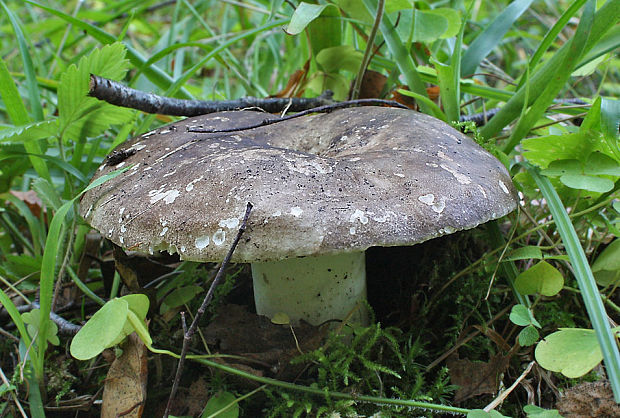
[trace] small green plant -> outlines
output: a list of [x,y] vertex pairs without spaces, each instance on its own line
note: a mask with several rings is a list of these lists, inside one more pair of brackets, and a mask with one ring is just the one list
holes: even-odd
[[70,351],[73,357],[80,360],[88,360],[98,355],[104,350],[120,343],[130,334],[135,331],[146,344],[151,340],[144,322],[148,311],[149,303],[148,296],[141,294],[132,294],[108,301],[102,308],[98,310],[80,330],[71,342]]

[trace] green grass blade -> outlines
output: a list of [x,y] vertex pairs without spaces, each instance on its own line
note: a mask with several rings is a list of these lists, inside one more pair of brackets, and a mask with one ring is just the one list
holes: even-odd
[[581,62],[577,65],[576,69],[577,69],[589,63],[602,55],[612,51],[618,50],[620,47],[620,26],[616,25],[606,33],[594,47],[582,58]]
[[461,76],[467,76],[475,72],[481,61],[499,44],[501,40],[515,22],[531,4],[534,0],[518,0],[513,2],[490,23],[476,38],[469,46],[463,57],[461,65]]
[[[31,0],[23,0],[46,11],[85,31],[96,40],[103,44],[110,44],[117,41],[116,37],[111,35],[99,28],[87,22],[81,20],[50,7],[41,4]],[[148,79],[160,88],[164,90],[169,88],[173,84],[174,80],[166,73],[154,65],[142,69]],[[142,68],[147,60],[142,55],[129,45],[125,43],[128,58],[133,65],[138,68]],[[192,95],[184,89],[179,89],[179,98],[193,99]]]
[[26,125],[31,121],[21,97],[4,61],[0,59],[0,96],[2,99],[6,108],[6,111],[13,125]]
[[[14,125],[21,126],[28,124],[31,120],[15,84],[3,60],[0,63],[0,95],[5,104],[7,113]],[[18,21],[14,21],[14,17],[3,2],[0,0],[0,4],[4,7],[6,12],[13,23],[14,30],[17,36],[24,63],[24,69],[28,86],[29,96],[30,103],[36,102],[32,106],[33,111],[38,120],[43,120],[43,115],[40,103],[38,87],[31,59]],[[31,164],[39,176],[49,179],[51,179],[48,168],[44,161],[33,157],[29,157]],[[32,154],[43,154],[39,141],[23,142],[26,151]],[[22,51],[23,46],[26,50]]]
[[[380,30],[398,68],[403,75],[410,89],[419,95],[424,97],[428,97],[425,85],[417,70],[413,59],[401,39],[389,17],[384,15],[380,25]],[[376,16],[377,0],[363,0],[366,7],[371,16]],[[432,114],[432,111],[425,102],[420,102],[419,105],[421,110],[425,113]]]
[[460,99],[461,95],[460,90],[461,58],[461,53],[463,36],[467,19],[467,14],[463,20],[457,37],[449,64],[445,64],[433,58],[430,59],[436,70],[439,83],[441,102],[445,111],[448,122],[458,122],[460,119]]
[[41,322],[37,339],[38,361],[34,367],[38,377],[43,377],[43,361],[47,345],[47,332],[49,327],[51,306],[54,282],[56,278],[56,262],[60,245],[62,238],[61,234],[67,215],[81,195],[91,189],[96,187],[113,178],[130,168],[130,166],[124,169],[115,171],[99,178],[93,182],[71,200],[62,205],[53,216],[48,232],[43,257],[40,276],[40,302]]
[[[243,39],[254,36],[259,33],[282,25],[287,22],[284,18],[283,20],[271,21],[264,25],[242,33],[232,38],[213,49],[201,60],[199,61],[190,68],[170,86],[164,95],[171,96],[186,82],[197,72],[204,67],[206,63],[218,55],[230,46]],[[153,121],[156,115],[150,115],[144,119],[136,131],[139,132],[143,132]]]
[[[26,327],[20,314],[10,298],[8,296],[1,288],[0,291],[0,303],[5,309],[9,315],[13,323],[17,329],[19,333],[21,338],[26,346],[31,346],[31,340],[29,335],[26,329]],[[37,357],[37,354],[31,350],[29,355],[34,362]]]
[[[521,140],[544,114],[547,108],[565,85],[583,52],[592,24],[594,14],[595,0],[589,0],[586,5],[576,32],[570,42],[568,52],[565,57],[559,68],[556,69],[554,77],[550,81],[544,89],[536,98],[533,104],[527,113],[520,119],[503,151],[508,154]],[[526,83],[526,89],[530,83]],[[526,96],[524,103],[528,101]]]
[[587,313],[594,328],[602,351],[607,374],[613,390],[616,402],[620,402],[620,355],[616,341],[612,333],[600,295],[586,256],[572,223],[564,206],[554,187],[548,179],[540,174],[539,169],[525,162],[524,166],[535,181],[547,202],[548,207],[555,221],[559,233],[574,270],[575,277],[578,283]]
[[105,304],[105,300],[104,300],[95,293],[81,280],[70,266],[67,266],[67,271],[72,280],[81,291],[89,298],[97,303],[102,306]]
[[437,118],[446,122],[448,121],[447,117],[440,107],[427,97],[408,90],[400,89],[399,88],[398,92],[403,95],[415,98],[418,104],[425,103],[430,110],[429,114]]
[[[609,30],[620,21],[620,7],[617,7],[617,1],[608,1],[597,11],[594,17],[594,21],[583,52],[587,54]],[[480,131],[483,137],[490,138],[498,134],[502,128],[506,126],[510,123],[520,114],[524,101],[525,91],[521,88],[514,95],[501,109]],[[568,54],[571,42],[565,44],[531,76],[530,87],[531,91],[543,91],[553,78]]]
[[[544,54],[556,39],[557,36],[561,30],[565,27],[568,22],[577,12],[587,0],[575,0],[571,5],[562,15],[549,31],[548,31],[532,57],[528,65],[529,70],[532,72]],[[523,77],[519,83],[519,89],[524,81]]]
[[34,118],[37,122],[44,119],[38,86],[36,79],[36,74],[32,60],[29,52],[31,49],[29,46],[18,17],[14,15],[6,5],[4,1],[0,0],[0,4],[6,13],[13,28],[22,59],[27,83],[29,103],[33,113]]

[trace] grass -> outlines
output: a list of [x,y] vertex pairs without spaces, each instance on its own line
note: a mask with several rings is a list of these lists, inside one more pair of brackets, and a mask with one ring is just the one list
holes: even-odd
[[[216,402],[216,393],[231,393],[237,412],[278,416],[295,414],[366,413],[426,415],[425,409],[466,414],[482,408],[494,398],[491,393],[477,395],[453,407],[456,388],[448,383],[452,372],[442,367],[426,368],[456,346],[461,359],[487,362],[493,355],[517,353],[522,360],[537,360],[532,346],[541,338],[567,325],[595,329],[607,378],[620,402],[620,357],[608,318],[618,323],[617,281],[609,281],[618,267],[592,273],[591,265],[619,235],[618,58],[612,52],[620,45],[620,11],[614,1],[532,2],[531,0],[490,4],[478,1],[416,2],[415,12],[406,1],[319,1],[324,7],[302,6],[290,22],[300,1],[248,0],[243,2],[181,0],[173,4],[152,1],[79,2],[0,0],[0,303],[9,315],[0,327],[22,343],[2,343],[0,366],[12,385],[1,386],[0,411],[17,415],[19,404],[30,416],[45,416],[45,409],[71,396],[65,386],[58,394],[45,386],[50,365],[62,360],[83,384],[71,388],[77,395],[93,395],[100,385],[96,381],[88,381],[84,366],[66,356],[63,347],[71,338],[60,334],[61,346],[52,345],[56,326],[47,318],[59,300],[82,308],[60,315],[79,324],[96,310],[87,301],[94,300],[98,306],[117,292],[109,289],[107,244],[89,255],[100,263],[79,272],[90,228],[76,214],[80,196],[89,187],[88,181],[110,150],[128,138],[174,120],[164,115],[148,115],[98,102],[88,97],[88,73],[115,79],[135,88],[179,98],[225,99],[276,94],[292,82],[292,90],[309,97],[333,91],[343,101],[364,67],[382,74],[386,83],[383,92],[415,96],[420,111],[455,123],[461,114],[477,113],[499,106],[499,112],[476,132],[478,140],[509,168],[521,193],[521,212],[458,239],[444,249],[428,246],[419,250],[424,257],[450,249],[449,260],[424,264],[412,270],[419,281],[399,280],[392,306],[376,305],[377,318],[381,324],[358,330],[353,351],[332,338],[296,361],[307,366],[295,383],[261,376],[206,359],[196,361],[237,377],[208,372],[207,367],[188,371],[186,380],[203,374],[209,382],[208,397]],[[565,289],[551,295],[518,293],[522,274],[544,257],[560,273]],[[155,345],[178,354],[183,341],[174,338],[179,317],[156,316],[149,327]],[[522,407],[528,400],[520,388],[510,394],[499,411],[507,415],[524,415]],[[158,286],[165,298],[166,292],[199,284],[191,275],[180,273]],[[38,300],[41,307],[37,323],[26,322],[16,306]],[[513,355],[503,374],[506,388],[525,368]],[[510,319],[510,306],[525,305],[532,318],[529,327]],[[546,381],[536,402],[541,407],[554,408],[555,394]],[[554,370],[553,380],[561,389],[579,383]],[[217,303],[248,295],[230,285]],[[183,301],[193,311],[202,298],[191,292]],[[146,410],[154,411],[162,396],[149,395]],[[263,385],[258,391],[239,383],[240,377]],[[538,336],[529,344],[521,338],[534,327]],[[559,100],[581,98],[581,108]],[[440,87],[437,100],[428,93],[431,85]],[[519,249],[537,247],[539,251],[520,256]],[[204,265],[190,267],[207,275]],[[379,22],[375,18],[379,6],[384,12]],[[296,35],[281,30],[290,24]]]

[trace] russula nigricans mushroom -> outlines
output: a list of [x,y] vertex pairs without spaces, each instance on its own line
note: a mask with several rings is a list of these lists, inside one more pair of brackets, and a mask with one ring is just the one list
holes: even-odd
[[[233,262],[252,264],[257,313],[270,316],[283,311],[294,322],[302,319],[313,324],[346,317],[366,295],[365,250],[372,246],[396,246],[411,245],[478,225],[505,215],[516,208],[517,195],[507,171],[500,162],[464,135],[435,118],[404,109],[380,107],[359,107],[300,117],[252,129],[223,133],[194,133],[187,129],[222,129],[249,126],[275,116],[255,111],[224,112],[189,118],[133,138],[116,151],[127,158],[100,166],[96,178],[126,165],[132,168],[85,194],[81,203],[81,215],[114,244],[146,253],[162,250],[179,254],[182,259],[197,261],[221,261],[227,252],[249,202],[254,205],[247,229],[233,256]],[[364,322],[362,308],[354,320]]]

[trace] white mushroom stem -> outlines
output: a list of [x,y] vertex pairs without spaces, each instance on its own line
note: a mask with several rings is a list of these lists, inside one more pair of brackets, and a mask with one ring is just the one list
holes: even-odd
[[357,308],[350,319],[353,323],[364,324],[368,321],[365,306],[360,302],[366,299],[365,252],[353,252],[340,254],[298,258],[272,262],[252,263],[253,284],[257,313],[271,318],[278,313],[285,313],[293,324],[302,319],[316,326],[331,319],[344,320],[353,309]]

